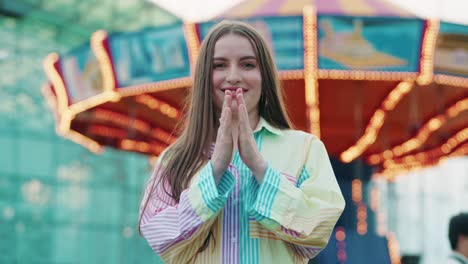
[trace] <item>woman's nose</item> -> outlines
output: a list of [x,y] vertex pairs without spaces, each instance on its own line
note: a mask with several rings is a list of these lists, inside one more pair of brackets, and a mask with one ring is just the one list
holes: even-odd
[[237,83],[240,81],[240,75],[238,69],[235,68],[237,67],[232,67],[229,71],[227,76],[226,79],[227,82],[232,84]]

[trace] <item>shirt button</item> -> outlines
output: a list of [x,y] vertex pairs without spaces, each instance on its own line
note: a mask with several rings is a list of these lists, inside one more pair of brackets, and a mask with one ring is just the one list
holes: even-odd
[[234,236],[231,237],[231,242],[234,243],[238,242],[237,241],[237,238]]
[[265,207],[264,206],[260,206],[259,209],[260,212],[264,213],[265,211]]

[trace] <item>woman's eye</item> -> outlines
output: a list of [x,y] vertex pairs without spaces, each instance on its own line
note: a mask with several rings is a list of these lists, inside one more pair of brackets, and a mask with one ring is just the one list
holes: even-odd
[[244,61],[246,62],[242,63],[242,67],[246,68],[247,69],[253,69],[257,67],[257,64],[255,62],[251,61]]
[[244,66],[246,68],[251,69],[256,67],[257,66],[253,63],[244,63],[243,67]]
[[214,63],[213,66],[214,69],[224,68],[225,66],[225,64],[223,63]]

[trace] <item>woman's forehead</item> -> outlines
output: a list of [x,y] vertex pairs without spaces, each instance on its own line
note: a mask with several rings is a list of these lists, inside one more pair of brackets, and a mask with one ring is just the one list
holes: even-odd
[[214,52],[214,58],[221,58],[232,57],[243,58],[250,57],[256,58],[256,54],[250,41],[246,37],[236,34],[231,34],[220,37],[217,41],[215,45]]

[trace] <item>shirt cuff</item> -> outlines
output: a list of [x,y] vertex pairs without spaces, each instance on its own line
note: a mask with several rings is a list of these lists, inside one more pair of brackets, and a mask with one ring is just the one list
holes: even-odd
[[227,170],[225,170],[222,176],[218,185],[216,185],[211,161],[209,161],[202,169],[198,180],[196,184],[199,189],[204,202],[208,208],[212,211],[216,213],[223,207],[235,184],[235,178],[232,173]]
[[256,199],[249,211],[249,212],[256,220],[260,222],[267,218],[271,218],[271,209],[275,200],[276,195],[278,192],[278,187],[280,183],[281,179],[281,173],[268,165],[261,183],[259,187]]

